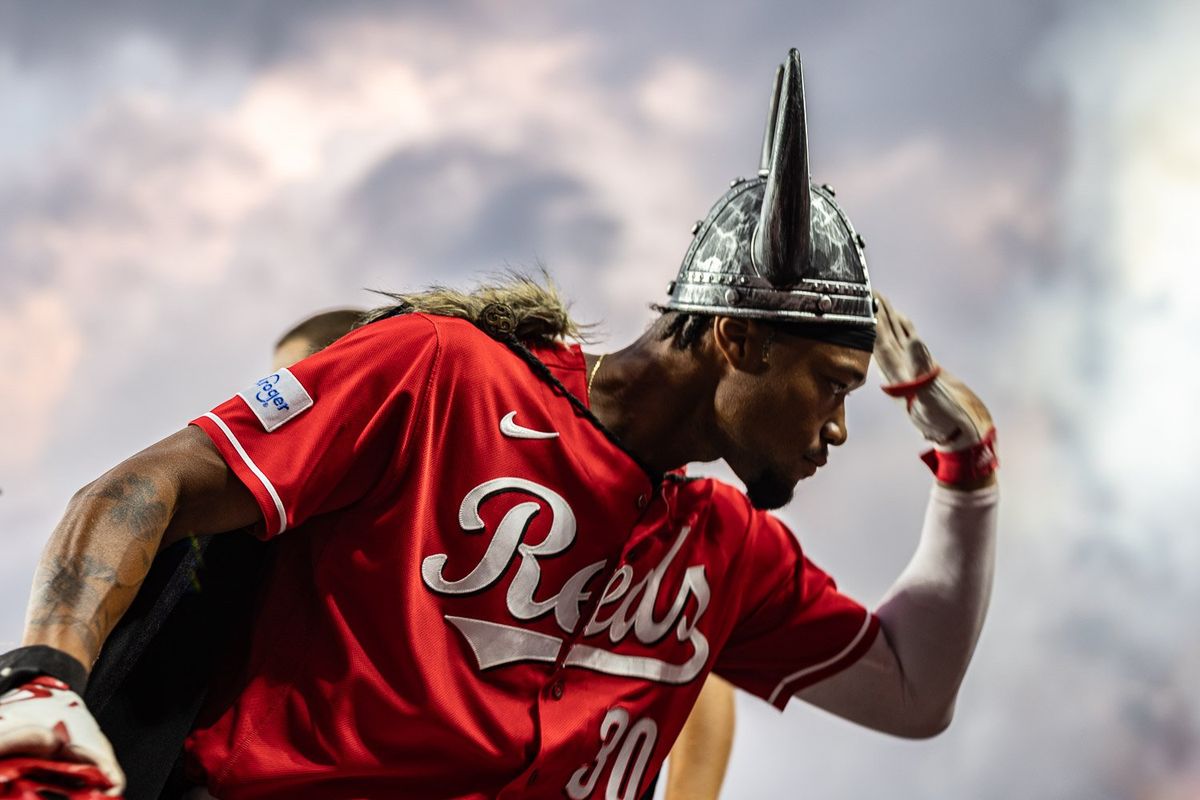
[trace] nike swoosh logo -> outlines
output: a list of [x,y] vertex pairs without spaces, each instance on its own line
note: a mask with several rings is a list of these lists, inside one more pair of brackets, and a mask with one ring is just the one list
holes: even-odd
[[546,439],[557,438],[559,434],[553,431],[547,432],[535,430],[521,426],[515,423],[514,419],[517,411],[511,411],[500,420],[500,430],[503,435],[511,438],[528,439]]

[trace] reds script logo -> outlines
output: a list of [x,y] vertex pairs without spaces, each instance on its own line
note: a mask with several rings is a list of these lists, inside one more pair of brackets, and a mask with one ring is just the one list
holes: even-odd
[[[559,554],[571,546],[576,534],[576,518],[564,499],[552,490],[523,478],[505,477],[484,482],[469,492],[459,507],[459,523],[464,532],[484,531],[485,525],[479,514],[480,505],[493,494],[517,490],[541,499],[549,506],[552,516],[549,534],[537,545],[521,542],[530,519],[542,509],[538,502],[521,502],[508,511],[498,525],[480,562],[463,578],[452,581],[443,578],[448,555],[440,552],[422,560],[422,579],[429,589],[444,596],[481,592],[497,582],[516,558],[520,563],[506,595],[506,607],[516,620],[531,620],[553,611],[556,624],[565,634],[572,634],[580,623],[581,605],[592,595],[584,587],[606,565],[603,560],[587,565],[566,581],[557,594],[543,601],[534,601],[542,577],[539,559]],[[686,683],[701,673],[709,652],[708,640],[696,628],[710,601],[710,591],[702,565],[688,566],[669,611],[660,620],[654,617],[655,601],[661,591],[663,578],[691,529],[685,525],[660,563],[635,583],[633,568],[623,564],[612,576],[582,634],[590,638],[606,632],[613,645],[622,641],[631,632],[644,645],[654,645],[673,631],[678,641],[690,643],[693,654],[680,664],[650,657],[624,655],[581,643],[573,644],[562,663],[610,674],[677,684]],[[565,641],[558,637],[486,620],[446,615],[445,619],[463,633],[481,669],[522,661],[556,661]],[[695,615],[690,620],[683,612],[690,595],[697,599]]]

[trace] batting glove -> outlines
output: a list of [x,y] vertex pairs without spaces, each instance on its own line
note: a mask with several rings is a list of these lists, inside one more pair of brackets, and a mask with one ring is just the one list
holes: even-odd
[[910,418],[926,440],[933,444],[933,449],[921,456],[940,480],[952,484],[969,482],[992,474],[998,465],[995,450],[995,429],[990,413],[980,399],[960,381],[939,366],[926,345],[917,335],[911,321],[892,307],[886,297],[877,293],[877,332],[874,357],[885,379],[884,392],[904,400]]
[[[100,772],[92,778],[93,787],[108,797],[119,797],[125,788],[125,777],[117,761],[111,745],[79,695],[58,679],[42,675],[0,695],[0,763],[16,763],[16,757],[31,757],[49,760],[93,764]],[[92,776],[89,771],[75,771],[75,777]],[[42,766],[42,773],[53,771]]]

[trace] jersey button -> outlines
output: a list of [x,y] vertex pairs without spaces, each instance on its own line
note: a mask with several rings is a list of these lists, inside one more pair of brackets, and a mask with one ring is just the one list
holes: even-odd
[[643,509],[647,506],[648,502],[648,498],[646,494],[640,494],[636,500],[636,505],[638,509]]
[[564,683],[560,678],[550,685],[550,694],[553,700],[559,700],[563,697],[564,691]]

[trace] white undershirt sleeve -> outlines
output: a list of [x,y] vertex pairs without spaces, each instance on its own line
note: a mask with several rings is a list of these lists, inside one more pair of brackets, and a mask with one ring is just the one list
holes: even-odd
[[951,489],[935,484],[930,496],[916,553],[875,612],[901,667],[909,703],[915,708],[948,716],[980,634],[988,605],[992,586],[998,510],[999,491],[996,485],[969,492]]

